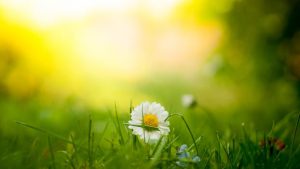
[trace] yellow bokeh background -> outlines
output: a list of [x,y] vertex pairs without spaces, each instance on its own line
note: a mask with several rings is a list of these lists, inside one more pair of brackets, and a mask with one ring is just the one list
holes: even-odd
[[[0,59],[0,73],[3,85],[12,97],[21,98],[37,93],[45,98],[63,99],[69,96],[76,96],[92,106],[109,104],[117,101],[127,106],[130,99],[136,100],[151,99],[151,97],[139,92],[135,89],[139,83],[147,78],[163,77],[165,75],[177,76],[188,81],[192,81],[205,61],[217,48],[225,34],[225,30],[221,18],[222,14],[230,9],[232,1],[224,0],[217,3],[212,1],[180,0],[128,0],[124,1],[118,0],[103,1],[65,0],[12,0],[8,1],[2,0],[0,4],[0,49],[4,51]],[[10,64],[9,60],[14,60],[16,64]]]

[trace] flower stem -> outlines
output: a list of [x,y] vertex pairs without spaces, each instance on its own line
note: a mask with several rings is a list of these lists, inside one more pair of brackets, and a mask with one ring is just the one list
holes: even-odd
[[185,124],[185,125],[188,130],[191,137],[193,141],[193,143],[196,149],[197,155],[198,156],[199,156],[199,152],[198,148],[196,144],[196,141],[193,134],[192,133],[192,132],[188,124],[183,115],[176,113],[172,113],[174,114],[170,114],[165,120],[165,121],[169,119],[169,118],[174,116],[178,116],[182,119]]

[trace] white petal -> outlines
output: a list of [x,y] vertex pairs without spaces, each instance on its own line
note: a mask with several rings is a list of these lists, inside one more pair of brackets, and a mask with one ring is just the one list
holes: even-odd
[[159,131],[153,131],[155,132],[151,132],[150,136],[150,140],[153,141],[158,141],[161,135]]
[[142,118],[142,113],[141,112],[133,111],[131,115],[131,119],[134,120],[140,120],[141,122]]
[[149,110],[149,112],[153,114],[159,115],[160,113],[164,111],[164,108],[158,103],[154,102],[150,105]]
[[161,121],[163,122],[159,122],[159,126],[163,126],[168,127],[169,125],[169,121]]
[[156,143],[159,139],[161,135],[159,131],[152,131],[150,132],[146,131],[145,134],[145,136],[141,136],[141,139],[145,139],[143,140],[147,143],[151,143],[149,144],[153,143]]
[[134,108],[134,109],[131,113],[131,118],[140,119],[141,121],[143,114],[147,113],[145,112],[148,112],[149,107],[150,103],[148,102],[144,102],[142,103],[138,106]]
[[170,114],[166,111],[164,111],[160,113],[159,112],[158,117],[160,122],[164,122],[168,116]]
[[161,133],[161,134],[166,135],[170,132],[170,128],[169,127],[161,126],[160,125],[159,130]]
[[130,120],[128,123],[132,125],[142,125],[142,122],[139,120],[138,120],[132,119],[134,120]]
[[149,132],[143,129],[142,130],[139,134],[139,135],[141,139],[147,141],[145,140],[149,140],[146,138],[149,138]]
[[138,135],[139,135],[139,136],[143,134],[143,128],[139,127],[132,127],[133,131],[133,134]]
[[144,114],[149,112],[150,103],[148,102],[143,102],[140,106],[140,111],[143,115]]

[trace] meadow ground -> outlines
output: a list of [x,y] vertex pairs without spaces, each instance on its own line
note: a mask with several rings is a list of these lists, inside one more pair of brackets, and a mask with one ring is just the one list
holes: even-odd
[[283,118],[275,119],[261,117],[260,122],[265,122],[265,126],[259,125],[254,118],[244,115],[218,115],[203,108],[198,105],[184,110],[179,114],[171,108],[165,107],[169,111],[170,133],[153,144],[148,144],[132,133],[127,124],[130,119],[130,113],[137,104],[132,106],[128,105],[128,110],[118,110],[118,106],[103,110],[95,110],[77,107],[71,104],[65,104],[50,108],[42,107],[34,101],[24,102],[17,107],[15,101],[1,100],[1,109],[2,113],[0,138],[0,169],[19,168],[47,168],[58,169],[62,168],[79,169],[88,168],[92,169],[105,168],[232,168],[300,168],[298,160],[300,156],[299,135],[297,129],[299,121],[299,113],[295,112],[288,113]]

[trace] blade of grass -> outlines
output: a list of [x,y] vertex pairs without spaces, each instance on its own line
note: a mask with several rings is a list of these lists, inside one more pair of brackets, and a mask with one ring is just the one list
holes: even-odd
[[61,136],[54,133],[38,127],[22,122],[16,121],[16,123],[22,126],[38,131],[44,134],[46,134],[53,137],[57,138],[63,141],[68,143],[72,143],[71,141]]
[[122,123],[125,125],[137,127],[140,127],[146,129],[152,130],[159,131],[159,128],[157,127],[153,127],[148,125],[142,124],[140,125],[136,124]]
[[[142,107],[142,126],[145,126],[144,121],[144,111],[143,113],[144,109],[143,111],[143,104]],[[143,130],[143,133],[144,141],[146,141],[145,132],[145,130]],[[150,154],[148,150],[148,155],[150,159]]]
[[176,136],[173,140],[169,142],[169,144],[163,149],[165,150],[169,149],[172,145],[174,142],[178,140],[179,136]]
[[93,140],[92,136],[93,138],[92,129],[92,122],[91,115],[89,116],[89,120],[88,135],[88,154],[89,164],[89,168],[91,169],[95,168],[93,167],[93,163],[92,150],[93,152],[92,147],[92,143],[93,145],[92,140]]
[[68,162],[72,169],[76,169],[76,167],[73,161],[72,156],[70,157],[68,152],[64,151],[58,151],[58,153],[60,153],[66,156],[67,160],[66,158],[66,162]]
[[153,168],[154,165],[157,164],[162,153],[164,147],[166,143],[166,139],[167,140],[163,135],[163,138],[162,136],[158,145],[157,143],[157,148],[153,155],[149,168]]
[[129,112],[130,116],[133,109],[133,104],[131,99],[130,102]]
[[159,146],[163,138],[164,137],[160,137],[160,138],[156,144],[155,147],[152,152],[150,156],[151,159],[155,154],[158,149]]
[[[201,136],[197,138],[195,142],[196,142],[196,144],[203,138],[201,137],[203,136]],[[195,144],[193,144],[189,147],[188,147],[187,151],[190,151],[195,145]]]
[[299,112],[296,125],[294,131],[292,141],[291,148],[291,152],[293,149],[293,148],[296,136],[299,123],[300,118],[300,114]]
[[217,140],[219,144],[220,145],[221,145],[225,153],[229,163],[230,163],[231,168],[234,168],[231,160],[228,152],[226,149],[225,145],[220,141],[220,138],[218,132],[217,133]]
[[[296,136],[299,123],[300,119],[300,114],[299,112],[296,124],[294,131],[294,132],[293,136],[290,150],[289,154],[289,158],[288,162],[286,166],[286,168],[291,168],[291,162],[293,158],[291,157],[295,156],[293,154],[293,148]],[[297,149],[296,150],[297,152]]]
[[196,141],[192,132],[188,124],[183,115],[176,113],[172,114],[170,114],[165,120],[165,121],[167,120],[171,117],[176,116],[180,117],[183,121],[186,127],[187,128],[192,139],[197,153],[197,156],[199,156],[199,152],[198,148],[196,144]]
[[56,169],[55,161],[55,157],[52,144],[50,137],[49,135],[48,137],[48,144],[50,152],[51,158],[51,162],[53,169]]
[[101,142],[103,139],[106,131],[107,131],[109,124],[109,122],[107,122],[102,132],[101,133],[99,140],[98,138],[98,143],[102,143]]
[[132,145],[134,150],[138,149],[137,148],[137,142],[138,140],[136,135],[132,135]]
[[117,126],[116,127],[120,137],[120,143],[122,146],[125,142],[122,134],[121,127],[118,114],[117,109],[116,102],[115,104],[115,114],[116,122]]
[[77,157],[77,153],[78,149],[77,151],[77,145],[76,145],[74,140],[74,136],[71,134],[70,136],[74,150],[74,151],[71,156],[70,158],[72,167],[74,168],[72,169],[76,169],[75,165],[73,161],[74,159],[77,164],[78,162]]
[[204,169],[206,169],[206,167],[207,167],[209,162],[211,158],[214,153],[214,152],[213,150],[210,154],[208,159],[205,164]]

